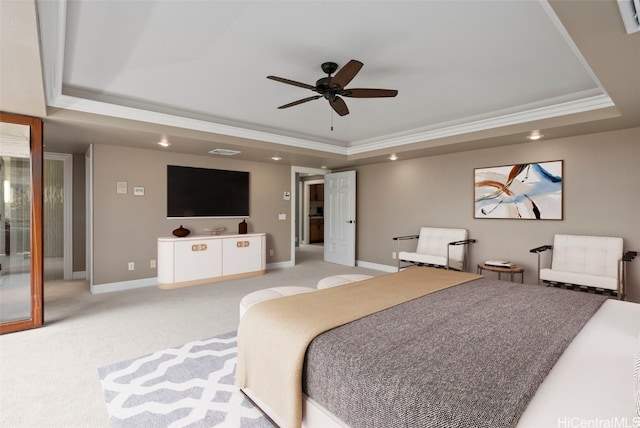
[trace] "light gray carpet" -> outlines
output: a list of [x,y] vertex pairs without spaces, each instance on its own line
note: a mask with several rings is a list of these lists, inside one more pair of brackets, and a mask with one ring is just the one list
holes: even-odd
[[266,275],[174,290],[163,290],[153,287],[96,295],[90,294],[86,281],[57,281],[45,283],[45,326],[38,329],[0,336],[0,427],[95,428],[111,428],[97,368],[235,330],[238,326],[238,306],[242,297],[255,290],[282,285],[315,286],[320,278],[335,274],[356,273],[379,275],[384,272],[361,268],[353,268],[322,262],[322,246],[309,245],[298,251],[296,267],[270,270]]
[[235,331],[211,338],[188,343],[182,346],[159,351],[149,355],[100,368],[99,372],[111,421],[114,428],[148,427],[195,428],[223,427],[228,428],[274,428],[268,419],[233,385],[237,356],[237,340]]

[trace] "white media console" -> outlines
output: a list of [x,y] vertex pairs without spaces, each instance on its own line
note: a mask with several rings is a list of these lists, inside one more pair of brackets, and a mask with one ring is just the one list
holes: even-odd
[[262,233],[253,234],[198,236],[178,238],[171,237],[163,238],[158,238],[158,286],[164,290],[252,276],[266,273],[266,234]]

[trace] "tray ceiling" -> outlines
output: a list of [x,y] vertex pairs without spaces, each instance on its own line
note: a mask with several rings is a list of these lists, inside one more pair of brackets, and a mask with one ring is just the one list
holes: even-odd
[[[217,1],[74,1],[63,2],[38,1],[47,101],[49,106],[266,142],[345,155],[364,153],[433,139],[607,108],[612,102],[546,1]],[[365,65],[349,86],[398,89],[397,98],[367,99],[346,99],[351,114],[340,118],[323,98],[281,111],[278,106],[315,94],[308,90],[268,80],[267,74],[312,84],[324,75],[319,64],[332,60],[341,66],[353,58]]]

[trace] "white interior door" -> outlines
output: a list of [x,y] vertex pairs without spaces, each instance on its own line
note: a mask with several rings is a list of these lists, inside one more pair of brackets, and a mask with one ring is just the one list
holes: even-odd
[[334,173],[325,175],[324,198],[324,261],[350,266],[355,266],[356,189],[356,171],[344,171],[346,172]]

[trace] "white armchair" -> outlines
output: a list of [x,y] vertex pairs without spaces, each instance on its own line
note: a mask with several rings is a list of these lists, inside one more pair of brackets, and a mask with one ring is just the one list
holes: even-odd
[[[550,285],[565,285],[571,288],[595,289],[615,295],[620,299],[624,299],[625,293],[625,263],[632,261],[637,254],[634,250],[623,253],[623,239],[619,237],[587,236],[579,235],[563,235],[559,234],[554,236],[554,245],[545,245],[529,250],[538,255],[538,282]],[[549,268],[541,267],[540,254],[548,250],[552,250],[551,264]]]
[[[476,239],[468,239],[468,233],[466,229],[421,227],[419,235],[413,235],[394,237],[393,240],[397,242],[397,250],[396,254],[398,271],[409,266],[430,266],[464,271],[466,266],[466,248],[468,244],[476,242]],[[412,241],[417,239],[417,246],[415,251],[401,251],[401,243],[404,241]]]

